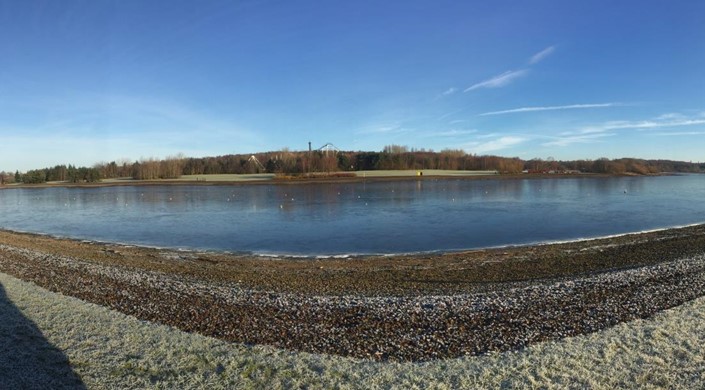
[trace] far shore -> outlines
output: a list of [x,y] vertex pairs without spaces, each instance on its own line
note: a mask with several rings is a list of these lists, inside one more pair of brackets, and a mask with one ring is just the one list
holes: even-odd
[[[499,179],[503,180],[532,179],[594,178],[599,177],[632,177],[645,175],[623,174],[565,173],[498,173],[494,171],[465,171],[443,170],[428,170],[389,170],[319,173],[300,176],[285,176],[274,174],[224,174],[202,175],[184,175],[177,179],[138,180],[130,178],[124,178],[104,179],[98,182],[86,183],[74,183],[66,181],[59,181],[36,184],[14,183],[0,185],[0,189],[25,188],[80,187],[141,186],[164,186],[197,185],[210,186],[215,185],[298,184],[325,183],[348,183],[372,181],[427,180],[449,179],[468,180],[478,180]],[[661,173],[647,176],[671,175],[676,173]]]

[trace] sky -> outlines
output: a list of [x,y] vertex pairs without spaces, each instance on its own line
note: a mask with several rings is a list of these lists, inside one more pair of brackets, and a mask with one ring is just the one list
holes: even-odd
[[392,144],[435,150],[461,149],[470,154],[567,160],[628,157],[705,162],[705,1],[532,1],[266,1],[0,0],[0,170],[21,171],[62,164],[80,165],[182,154],[194,157],[308,148],[332,143],[341,150],[379,151]]

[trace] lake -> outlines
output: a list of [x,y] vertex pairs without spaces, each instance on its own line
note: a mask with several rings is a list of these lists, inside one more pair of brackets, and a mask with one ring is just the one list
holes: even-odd
[[89,188],[17,188],[0,190],[0,228],[82,239],[176,248],[212,250],[270,255],[325,256],[360,254],[386,254],[449,251],[486,247],[569,240],[634,232],[705,222],[705,175],[680,175],[676,176],[641,177],[481,180],[450,179],[280,185],[270,184],[223,186],[128,186]]

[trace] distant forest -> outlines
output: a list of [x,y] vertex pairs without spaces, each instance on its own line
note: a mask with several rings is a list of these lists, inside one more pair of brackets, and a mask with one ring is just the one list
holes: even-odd
[[488,155],[478,156],[459,150],[446,149],[439,152],[411,149],[405,146],[388,145],[381,152],[341,151],[333,149],[306,151],[291,151],[284,149],[280,151],[251,154],[239,154],[210,157],[191,158],[180,155],[162,159],[148,158],[133,162],[129,161],[98,163],[91,167],[77,167],[70,165],[58,165],[54,167],[13,173],[0,172],[0,184],[15,182],[32,183],[41,183],[53,181],[84,182],[94,182],[111,178],[131,178],[139,180],[174,179],[184,175],[269,173],[287,176],[319,175],[368,170],[418,170],[431,169],[454,170],[492,170],[501,174],[532,173],[573,173],[630,174],[645,175],[666,172],[705,173],[705,163],[698,163],[664,160],[646,160],[633,158],[561,161],[550,158],[526,160]]

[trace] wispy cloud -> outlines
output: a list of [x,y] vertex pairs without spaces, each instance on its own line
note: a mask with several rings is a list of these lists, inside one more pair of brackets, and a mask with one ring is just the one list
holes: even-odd
[[465,149],[471,153],[480,154],[501,150],[520,144],[528,140],[528,139],[524,137],[514,136],[508,135],[489,141],[481,143],[470,143],[465,145]]
[[667,132],[651,133],[651,135],[658,136],[686,136],[701,135],[705,135],[705,131],[687,131],[685,132]]
[[599,139],[607,137],[614,136],[614,133],[598,133],[596,134],[572,135],[566,136],[556,137],[551,141],[541,144],[544,146],[554,147],[558,146],[560,147],[567,146],[572,144],[581,143],[594,143],[599,141]]
[[681,119],[686,118],[683,114],[679,113],[665,113],[667,114],[663,114],[657,117],[656,120],[666,120]]
[[455,110],[444,114],[439,117],[438,116],[438,120],[443,120],[451,116],[463,111],[465,109],[458,109],[460,110]]
[[[665,120],[660,120],[627,121],[611,121],[601,124],[580,129],[576,134],[586,134],[606,132],[612,130],[631,129],[642,130],[655,129],[667,127],[678,127],[705,124],[705,119],[687,119]],[[567,132],[563,134],[574,134],[577,132]]]
[[558,106],[546,106],[524,107],[512,109],[488,112],[482,113],[478,116],[483,116],[498,115],[516,113],[529,112],[542,111],[563,110],[578,109],[599,108],[612,107],[618,105],[617,103],[599,103],[595,104],[578,104]]
[[447,97],[454,94],[458,91],[458,88],[454,87],[449,87],[449,88],[438,94],[437,94],[433,100],[436,101]]
[[[686,126],[699,125],[705,124],[705,119],[697,117],[689,117],[676,113],[670,113],[658,116],[654,119],[645,120],[619,121],[610,121],[595,125],[588,126],[577,130],[564,132],[558,136],[552,137],[550,141],[541,145],[546,146],[565,146],[577,143],[590,143],[599,142],[600,138],[615,136],[621,130],[633,130],[643,132],[648,132],[649,135],[658,136],[685,136],[704,135],[705,131],[662,131],[670,128],[677,128]],[[651,131],[662,129],[660,132]]]
[[445,131],[437,132],[435,132],[426,134],[427,137],[455,137],[459,136],[472,134],[477,133],[477,130],[473,129],[465,130],[453,129]]
[[[475,84],[465,89],[463,92],[467,92],[482,88],[499,88],[508,85],[512,82],[528,73],[528,69],[521,69],[514,71],[507,71],[501,74]],[[549,46],[531,57],[529,61],[529,65],[533,65],[541,61],[550,55],[555,51],[555,46]],[[453,90],[451,93],[456,91]]]
[[413,130],[403,127],[399,124],[384,124],[382,125],[375,125],[369,126],[360,130],[355,133],[359,134],[395,134],[409,132]]
[[514,71],[508,71],[503,73],[499,75],[475,84],[465,89],[463,92],[467,92],[478,89],[483,88],[496,88],[503,87],[509,84],[515,80],[525,75],[529,71],[525,69]]
[[497,133],[485,133],[487,134],[482,134],[477,136],[477,138],[485,139],[499,136],[501,134]]
[[532,65],[537,63],[541,61],[552,54],[555,50],[555,46],[550,46],[535,54],[530,58],[529,63],[530,64]]

